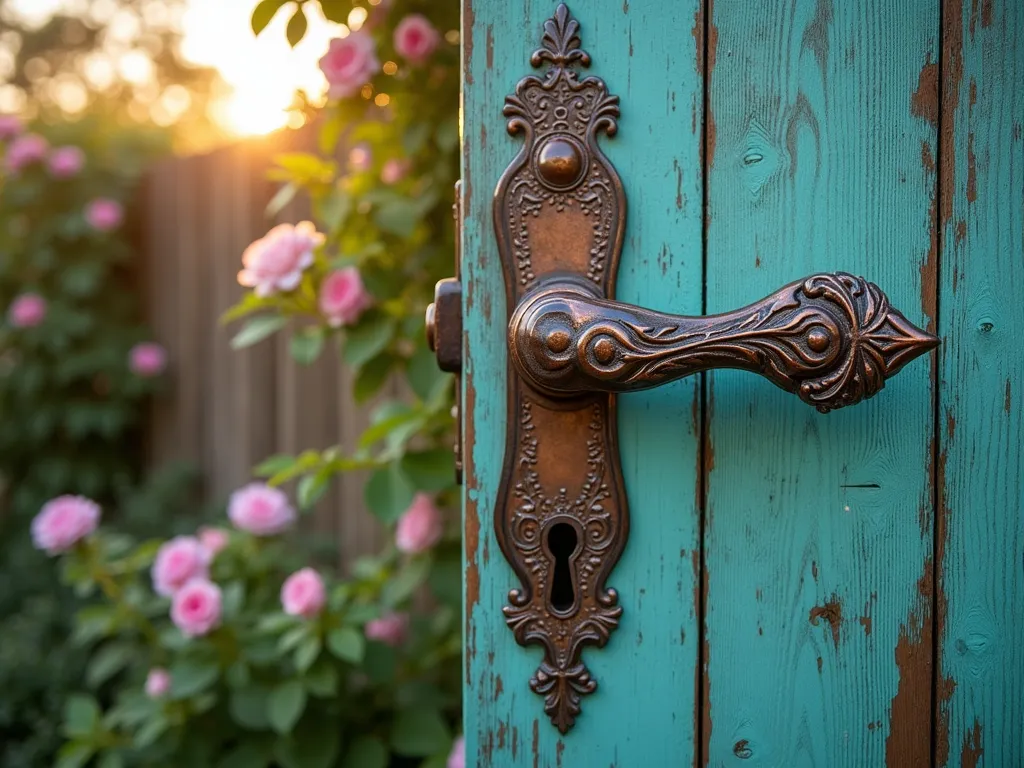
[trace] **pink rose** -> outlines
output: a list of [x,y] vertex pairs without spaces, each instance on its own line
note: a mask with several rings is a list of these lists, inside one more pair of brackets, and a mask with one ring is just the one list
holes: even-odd
[[326,596],[324,584],[319,574],[311,568],[304,568],[294,573],[285,580],[281,592],[281,601],[285,613],[295,616],[301,616],[308,619],[316,616],[322,609],[326,600]]
[[364,172],[368,170],[372,164],[373,155],[369,146],[363,142],[355,146],[349,151],[348,158],[349,167],[352,171],[359,172]]
[[395,29],[393,41],[396,52],[405,59],[415,64],[422,64],[436,49],[440,42],[440,35],[430,22],[421,14],[410,14],[401,20]]
[[186,636],[193,637],[205,635],[218,625],[221,617],[222,604],[221,591],[217,585],[205,579],[194,579],[186,584],[174,594],[171,609],[171,618],[174,623]]
[[154,342],[143,342],[133,346],[129,353],[129,366],[134,374],[144,377],[152,377],[162,373],[166,365],[166,352],[162,346]]
[[9,307],[8,314],[9,323],[15,328],[26,328],[39,325],[45,318],[47,310],[47,301],[35,293],[25,293],[16,297]]
[[241,285],[254,288],[255,294],[260,297],[272,296],[276,291],[291,291],[299,285],[303,271],[314,263],[314,249],[324,242],[325,236],[318,232],[312,222],[304,221],[297,225],[283,224],[274,227],[263,237],[250,244],[245,250],[242,257],[244,268],[238,275],[238,281]]
[[417,493],[409,507],[398,522],[395,537],[396,546],[402,553],[415,554],[428,550],[442,538],[444,524],[441,514],[427,493]]
[[261,536],[269,536],[278,534],[290,527],[296,519],[296,512],[289,502],[286,495],[279,489],[270,487],[261,483],[251,483],[233,492],[229,500],[228,515],[234,525],[240,529]]
[[28,133],[17,136],[9,145],[5,159],[6,166],[9,171],[16,173],[33,163],[45,160],[49,147],[47,142],[41,135]]
[[392,158],[386,161],[383,166],[381,173],[381,179],[383,183],[390,185],[394,184],[402,180],[406,175],[410,168],[409,160]]
[[118,227],[123,219],[123,208],[118,201],[108,198],[97,198],[86,205],[85,214],[86,221],[94,229],[101,232],[109,231]]
[[31,534],[35,547],[51,555],[59,554],[68,550],[80,540],[91,533],[97,528],[100,516],[100,506],[84,496],[63,495],[46,502],[31,523]]
[[405,641],[408,629],[408,616],[400,613],[391,613],[368,622],[365,627],[365,635],[367,639],[377,641],[393,647],[398,647]]
[[85,156],[82,150],[75,146],[66,146],[55,149],[48,158],[48,166],[50,174],[56,178],[67,178],[72,177],[79,173],[84,165]]
[[158,699],[163,697],[169,692],[171,684],[171,677],[167,670],[163,668],[156,667],[151,669],[148,674],[145,684],[145,692],[148,697],[152,699]]
[[201,527],[198,532],[198,539],[205,549],[210,553],[211,559],[228,546],[229,542],[229,535],[227,531],[221,528],[211,527]]
[[198,578],[207,578],[211,554],[196,537],[178,536],[164,543],[158,551],[151,572],[154,589],[159,595],[172,596],[188,582]]
[[333,272],[326,277],[320,289],[319,304],[320,311],[327,319],[329,325],[336,327],[353,324],[372,303],[370,295],[365,289],[358,270],[354,267],[347,267]]
[[20,119],[13,115],[0,115],[0,140],[9,140],[21,134],[24,129],[24,127]]
[[380,65],[375,53],[373,38],[363,30],[351,32],[346,38],[337,38],[330,41],[328,51],[319,61],[319,65],[329,85],[328,95],[332,98],[345,98],[355,95],[379,69]]
[[465,738],[461,736],[456,739],[454,743],[446,764],[446,768],[465,768]]

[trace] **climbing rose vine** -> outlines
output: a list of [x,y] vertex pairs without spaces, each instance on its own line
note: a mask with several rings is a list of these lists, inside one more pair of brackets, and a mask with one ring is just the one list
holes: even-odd
[[[453,271],[454,231],[450,210],[458,164],[458,6],[412,0],[344,3],[322,0],[318,6],[338,31],[319,61],[328,101],[318,117],[318,151],[284,153],[270,173],[282,185],[268,211],[276,216],[296,193],[309,197],[312,221],[278,223],[238,255],[240,284],[248,290],[224,321],[245,321],[231,343],[239,349],[285,332],[293,358],[304,365],[334,351],[354,373],[353,398],[373,403],[370,428],[353,444],[313,447],[297,455],[270,456],[253,470],[257,479],[229,495],[222,523],[168,539],[137,541],[107,525],[81,526],[45,550],[60,558],[64,579],[94,603],[78,614],[76,640],[92,648],[91,675],[110,682],[104,700],[84,693],[67,704],[62,765],[195,765],[378,768],[401,765],[456,768],[465,764],[460,731],[461,569],[453,465],[452,380],[439,372],[424,340],[423,313],[435,281]],[[392,532],[387,546],[376,556],[359,558],[341,578],[303,542],[301,515],[319,503],[336,474],[351,471],[366,472],[366,506]],[[282,8],[290,13],[286,34],[294,45],[305,30],[305,14],[317,1],[261,0],[251,18],[258,34]],[[97,238],[122,227],[124,212],[117,201],[98,196],[80,208],[86,232]],[[142,346],[132,349],[129,367],[141,381],[165,368],[164,356]],[[17,162],[21,169],[43,165],[40,149],[29,141]],[[385,383],[402,378],[407,398],[385,398]],[[74,175],[75,157],[58,162],[59,174]],[[24,312],[31,322],[46,311]]]

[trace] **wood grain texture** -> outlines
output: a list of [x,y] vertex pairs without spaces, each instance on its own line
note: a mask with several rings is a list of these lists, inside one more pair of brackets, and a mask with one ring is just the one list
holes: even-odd
[[945,3],[941,166],[942,182],[942,255],[939,329],[943,339],[940,372],[940,478],[939,549],[940,558],[938,690],[936,764],[942,766],[1024,766],[1021,726],[1024,721],[1024,435],[1024,304],[1024,160],[1024,5],[1017,0]]
[[[756,376],[731,371],[709,374],[707,514],[705,546],[706,620],[704,760],[707,765],[840,766],[920,766],[930,761],[932,488],[929,477],[933,403],[928,362],[924,359],[908,366],[873,400],[824,417]],[[934,108],[936,83],[921,74],[938,60],[939,7],[934,0],[869,0],[853,3],[806,0],[713,0],[709,41],[709,103],[707,279],[707,312],[732,310],[812,271],[846,270],[874,280],[912,321],[925,327],[934,305],[934,219],[936,128],[921,104]]]
[[[517,647],[500,611],[515,578],[498,549],[493,530],[493,511],[503,462],[506,416],[505,292],[491,220],[491,196],[500,175],[518,151],[520,140],[507,136],[500,108],[520,77],[530,73],[529,56],[539,43],[543,21],[552,15],[556,3],[465,0],[463,23],[464,65],[464,260],[466,351],[464,402],[466,413],[466,635],[465,724],[469,765],[511,768],[518,766],[650,766],[691,765],[694,757],[698,643],[697,594],[698,550],[696,388],[694,380],[620,400],[620,441],[631,510],[631,540],[608,582],[620,592],[624,615],[607,648],[586,655],[600,688],[583,702],[583,712],[570,734],[561,739],[526,683],[539,662],[538,649]],[[612,93],[623,97],[618,136],[601,140],[606,154],[622,174],[629,202],[626,241],[619,274],[618,298],[682,312],[700,312],[702,191],[700,152],[702,99],[699,32],[703,25],[695,0],[632,3],[619,0],[579,0],[568,5],[580,20],[583,46],[594,58],[591,73],[605,78]]]

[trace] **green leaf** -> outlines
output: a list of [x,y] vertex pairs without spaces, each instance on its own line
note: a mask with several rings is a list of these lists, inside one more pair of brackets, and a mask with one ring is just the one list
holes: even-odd
[[224,586],[222,592],[222,609],[224,618],[229,621],[237,618],[241,612],[245,601],[245,586],[243,581],[239,580],[233,580]]
[[386,583],[382,591],[381,600],[387,605],[393,607],[410,597],[420,585],[424,583],[430,570],[432,560],[428,557],[418,557],[407,561],[393,578]]
[[63,746],[58,753],[58,758],[55,768],[82,768],[94,754],[95,748],[92,744],[71,742]]
[[393,683],[397,664],[397,658],[395,649],[380,642],[372,642],[367,644],[362,666],[363,670],[367,675],[371,682],[381,685]]
[[314,474],[305,476],[299,481],[296,492],[296,499],[300,509],[307,510],[314,506],[325,494],[329,486],[329,482],[333,473],[329,467],[319,471]]
[[288,680],[279,685],[271,692],[268,702],[267,712],[270,725],[279,733],[288,733],[294,726],[305,708],[307,696],[304,688],[300,680]]
[[406,453],[401,460],[401,468],[403,473],[417,489],[430,492],[435,492],[443,490],[454,484],[454,456],[452,450],[446,448]]
[[244,728],[252,730],[261,730],[267,728],[269,724],[268,713],[268,701],[270,694],[269,688],[257,684],[253,684],[232,691],[229,700],[229,711],[233,720]]
[[330,768],[335,765],[340,749],[340,730],[336,724],[325,718],[307,718],[298,724],[295,732],[279,740],[275,745],[274,755],[284,768]]
[[72,694],[67,699],[64,709],[64,720],[65,732],[72,736],[83,736],[91,734],[99,722],[100,714],[100,709],[95,699],[85,694]]
[[319,635],[312,635],[303,641],[296,649],[294,656],[294,662],[296,667],[299,672],[305,672],[313,663],[317,658],[320,652],[322,645]]
[[282,635],[278,642],[278,648],[280,652],[286,653],[295,648],[307,638],[311,635],[312,628],[310,624],[306,622],[302,622]]
[[303,681],[310,694],[324,698],[334,697],[337,693],[339,681],[338,669],[328,657],[323,657],[316,662],[305,674]]
[[358,664],[364,659],[366,644],[363,635],[353,627],[341,627],[333,630],[327,635],[327,645],[331,653],[340,660],[354,664]]
[[381,740],[373,736],[361,736],[353,742],[346,754],[342,764],[342,768],[388,768],[388,750]]
[[301,3],[296,9],[289,21],[287,26],[286,35],[289,43],[293,49],[304,36],[308,27],[308,23],[303,10]]
[[396,522],[408,508],[413,499],[415,489],[402,472],[398,463],[394,462],[375,471],[366,485],[364,490],[366,503],[372,513],[382,522],[388,524]]
[[321,9],[325,18],[329,21],[341,24],[347,24],[348,14],[352,7],[351,0],[320,0]]
[[374,221],[379,228],[385,232],[404,239],[411,238],[422,215],[421,207],[413,200],[397,198],[388,201],[378,206],[374,213]]
[[272,171],[271,176],[291,179],[297,183],[316,184],[327,184],[332,182],[336,174],[337,168],[335,163],[308,152],[288,152],[275,155],[274,160],[277,167]]
[[176,699],[189,698],[206,690],[215,683],[219,675],[220,670],[215,660],[201,660],[187,659],[171,665],[169,672],[171,677],[171,696]]
[[129,643],[108,643],[93,655],[86,670],[86,683],[91,688],[96,688],[104,683],[124,668],[129,663],[133,648]]
[[345,362],[353,367],[359,367],[386,349],[393,336],[395,325],[393,319],[382,315],[378,312],[366,314],[359,324],[347,331],[342,350],[342,356]]
[[353,396],[357,403],[362,403],[376,395],[385,383],[394,365],[394,358],[389,355],[379,355],[360,367],[353,385]]
[[101,284],[103,277],[103,266],[96,262],[90,261],[61,268],[60,283],[65,292],[74,296],[84,297],[92,295]]
[[287,324],[287,319],[279,315],[261,315],[250,319],[240,331],[231,340],[231,349],[238,350],[251,346],[261,341],[282,328]]
[[251,741],[246,741],[231,751],[218,762],[216,768],[265,768],[270,762],[270,757],[262,746]]
[[251,18],[251,26],[254,34],[258,35],[263,31],[287,0],[263,0],[254,8]]
[[429,586],[434,595],[445,604],[455,607],[461,606],[462,590],[462,566],[460,561],[455,557],[447,559],[443,559],[435,563],[430,572],[428,579]]
[[290,353],[297,362],[303,365],[309,365],[317,359],[324,346],[324,332],[322,326],[309,326],[301,330],[292,336],[290,343]]
[[139,749],[143,749],[150,746],[159,739],[161,735],[167,731],[169,723],[163,715],[160,714],[151,719],[135,732],[133,740],[133,746]]
[[440,370],[435,354],[425,344],[419,347],[409,360],[407,371],[409,383],[413,390],[420,399],[425,401],[429,399],[439,382],[447,379],[450,375]]
[[124,761],[120,753],[116,752],[108,752],[98,760],[96,768],[123,768],[124,764]]
[[253,469],[254,474],[261,477],[268,477],[289,469],[296,464],[296,457],[289,455],[279,454],[267,458]]
[[404,403],[398,402],[391,402],[374,412],[371,426],[363,432],[359,440],[359,448],[365,449],[370,447],[375,443],[387,437],[394,431],[406,425],[413,431],[418,431],[421,423],[421,414]]
[[437,710],[432,708],[416,707],[399,711],[392,726],[391,733],[391,748],[400,755],[411,757],[426,757],[443,751],[450,746],[452,739],[448,726]]

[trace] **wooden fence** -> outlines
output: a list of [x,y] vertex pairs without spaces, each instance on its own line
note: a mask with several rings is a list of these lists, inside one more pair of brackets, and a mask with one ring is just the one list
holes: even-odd
[[[342,366],[334,348],[329,346],[315,365],[298,366],[289,356],[286,337],[270,339],[243,351],[233,351],[228,344],[237,327],[223,327],[218,318],[243,292],[236,279],[243,249],[277,222],[309,218],[304,202],[293,202],[272,221],[264,212],[277,187],[265,177],[274,154],[308,144],[309,134],[298,133],[242,143],[200,156],[170,159],[152,170],[141,190],[144,305],[156,339],[167,347],[170,362],[167,392],[153,405],[147,462],[154,467],[173,460],[191,461],[202,472],[204,497],[223,501],[231,490],[251,480],[250,467],[274,453],[352,444],[367,424],[368,407],[355,404],[348,395],[353,375]],[[379,547],[384,533],[363,504],[363,475],[340,476],[308,522],[317,533],[335,540],[343,563]]]

